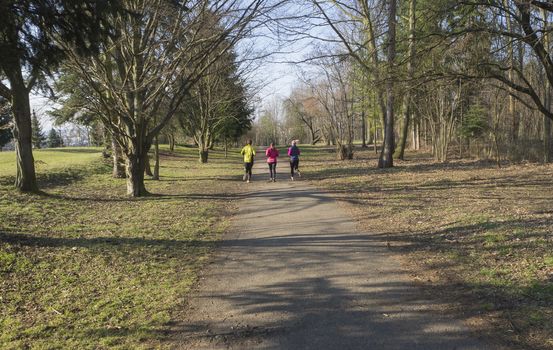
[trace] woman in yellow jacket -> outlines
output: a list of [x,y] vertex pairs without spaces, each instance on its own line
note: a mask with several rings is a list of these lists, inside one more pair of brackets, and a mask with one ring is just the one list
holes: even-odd
[[252,170],[254,162],[255,152],[255,150],[252,145],[252,141],[251,139],[247,142],[246,146],[243,147],[240,154],[244,156],[245,173],[242,180],[247,181],[249,184],[252,178]]

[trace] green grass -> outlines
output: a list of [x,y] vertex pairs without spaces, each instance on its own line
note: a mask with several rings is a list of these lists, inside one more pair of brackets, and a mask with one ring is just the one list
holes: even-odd
[[[429,155],[408,153],[406,162],[397,161],[393,169],[377,169],[377,159],[374,151],[357,148],[352,161],[337,161],[332,148],[302,146],[302,169],[307,177],[345,203],[367,232],[375,232],[385,237],[405,259],[405,266],[413,268],[413,274],[424,276],[421,281],[432,280],[428,287],[434,297],[438,295],[453,302],[460,300],[459,309],[466,314],[489,319],[497,331],[495,335],[513,344],[541,349],[553,348],[553,235],[553,199],[552,165],[511,165],[499,170],[491,163],[468,160],[455,160],[447,164],[434,164]],[[505,328],[513,331],[502,332]]]
[[235,180],[239,181],[241,170],[240,158],[234,151],[227,160],[220,151],[212,152],[209,165],[200,165],[197,161],[197,151],[191,148],[180,148],[173,154],[164,149],[161,165],[161,181],[147,181],[146,186],[153,196],[132,200],[125,195],[125,180],[110,178],[110,164],[103,161],[99,149],[70,148],[58,150],[43,150],[35,152],[39,182],[44,193],[37,195],[20,194],[12,188],[13,169],[13,153],[0,153],[0,338],[0,349],[52,349],[163,348],[169,322],[174,319],[214,244],[227,225],[225,218],[231,210]]
[[[89,165],[98,158],[101,152],[101,148],[94,148],[92,147],[86,148],[70,147],[72,148],[48,149],[34,150],[33,153],[35,159],[35,163],[37,173],[47,173],[53,170],[68,167],[81,167]],[[0,152],[0,177],[7,177],[14,176],[16,168],[15,163],[15,152]]]

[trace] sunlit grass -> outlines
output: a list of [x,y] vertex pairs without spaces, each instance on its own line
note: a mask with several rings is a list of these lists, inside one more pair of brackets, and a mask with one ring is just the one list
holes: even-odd
[[460,299],[460,311],[494,319],[496,329],[510,328],[510,332],[498,332],[510,342],[537,348],[553,347],[553,261],[551,254],[553,247],[553,190],[552,165],[508,165],[498,170],[492,162],[469,160],[454,160],[447,164],[433,164],[430,155],[409,153],[405,162],[397,161],[394,169],[377,169],[377,157],[373,151],[357,148],[352,161],[337,161],[332,147],[304,147],[303,168],[307,177],[346,203],[367,231],[377,233],[386,238],[399,254],[405,256],[405,265],[414,269],[413,274],[420,275],[422,281],[440,279],[427,287],[446,298]]
[[198,164],[196,149],[180,147],[173,154],[162,146],[161,181],[146,180],[147,189],[154,195],[133,200],[125,195],[125,179],[112,179],[109,160],[101,159],[101,149],[77,148],[36,151],[35,156],[38,162],[37,171],[42,192],[38,195],[21,194],[12,188],[13,170],[6,170],[3,165],[13,165],[13,153],[0,153],[0,244],[0,349],[32,349],[61,348],[83,349],[124,348],[133,349],[162,347],[168,323],[182,304],[211,248],[227,225],[225,218],[232,206],[234,182],[239,181],[242,165],[235,149],[226,159],[221,151],[213,151],[208,165]]

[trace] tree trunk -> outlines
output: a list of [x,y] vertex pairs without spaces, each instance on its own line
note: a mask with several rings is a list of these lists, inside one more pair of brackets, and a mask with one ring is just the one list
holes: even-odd
[[367,140],[367,146],[371,145],[374,141],[374,135],[372,125],[373,124],[369,121],[371,120],[366,120],[367,124],[367,135],[368,139]]
[[[102,130],[103,145],[102,156],[106,159],[110,158],[111,157],[113,152],[112,141],[111,136],[105,127],[102,125],[103,132]],[[61,132],[60,134],[60,139],[61,137]]]
[[543,117],[544,123],[543,137],[544,139],[543,143],[544,153],[544,163],[550,163],[552,158],[552,142],[551,135],[552,129],[551,120],[546,116]]
[[416,19],[416,0],[409,0],[409,59],[407,68],[409,81],[407,90],[404,97],[403,104],[403,120],[400,138],[399,146],[395,156],[399,159],[404,160],[404,153],[406,145],[412,110],[411,105],[411,87],[415,74],[415,62],[416,54],[415,41]]
[[415,119],[413,119],[412,124],[413,122],[412,133],[412,142],[411,149],[415,151],[419,150],[420,148],[420,123]]
[[147,153],[144,159],[144,169],[145,175],[150,176],[148,177],[153,177],[153,173],[151,168],[150,159],[148,154]]
[[404,156],[407,140],[410,121],[410,112],[411,114],[410,105],[410,94],[411,93],[407,92],[404,97],[403,104],[403,119],[400,133],[400,137],[398,147],[394,155],[395,158],[399,159],[404,160]]
[[[544,163],[550,163],[552,156],[552,141],[551,137],[552,127],[551,120],[545,114],[543,118],[544,124],[543,137],[544,159]],[[551,108],[551,85],[549,81],[550,80],[546,80],[545,93],[544,104],[549,111]],[[544,27],[547,28],[548,26],[548,15],[546,11],[542,8],[542,18],[544,22]],[[545,32],[544,37],[544,45],[549,48],[550,44],[549,34]]]
[[317,132],[313,129],[315,128],[309,127],[309,129],[311,136],[311,145],[316,145],[320,138],[316,136]]
[[367,123],[366,118],[365,111],[362,111],[361,118],[361,124],[362,142],[362,148],[368,148],[367,143]]
[[[515,99],[513,95],[513,89],[509,86],[509,113],[512,119],[511,136],[511,140],[515,145],[518,140],[518,135],[520,120],[518,114],[516,110],[516,104]],[[512,68],[508,70],[508,77],[510,81],[514,81],[514,75],[515,59],[514,54],[513,41],[509,40],[508,45],[508,53],[510,64]],[[512,19],[508,10],[506,13],[506,24],[508,32],[512,32]],[[509,8],[508,0],[503,0],[503,5],[505,8]]]
[[378,149],[377,145],[379,138],[378,126],[376,122],[375,123],[374,140],[373,146],[374,144],[374,150],[375,154],[378,154]]
[[159,140],[157,135],[154,139],[154,155],[155,161],[153,175],[152,179],[155,180],[159,180],[160,161],[159,148]]
[[116,142],[114,138],[112,138],[112,147],[113,167],[112,176],[115,178],[123,178],[126,176],[125,167],[125,162],[123,158],[123,154],[120,145]]
[[12,91],[12,107],[14,118],[14,125],[13,132],[16,154],[16,164],[17,168],[15,185],[18,190],[25,192],[38,192],[32,147],[32,139],[31,116],[29,96],[23,82],[23,78],[19,75],[10,79]]
[[127,194],[133,197],[139,197],[147,195],[148,193],[146,190],[144,183],[144,177],[146,165],[146,161],[148,157],[147,151],[143,152],[139,151],[138,154],[132,154],[127,156],[126,164],[127,182]]
[[175,138],[173,134],[169,134],[168,136],[169,142],[169,148],[171,152],[174,152],[175,146]]
[[202,146],[199,151],[199,159],[200,163],[208,163],[209,151],[209,149],[207,148],[203,148]]
[[386,106],[385,129],[385,136],[383,148],[380,157],[378,166],[381,168],[388,168],[393,167],[393,155],[395,146],[394,133],[394,109],[393,72],[396,53],[396,13],[397,7],[396,0],[389,0],[388,19],[388,53],[387,57],[388,69],[388,78],[386,82]]
[[348,144],[349,145],[339,144],[337,148],[337,157],[338,159],[343,161],[345,160],[349,160],[353,159],[353,150],[352,146]]

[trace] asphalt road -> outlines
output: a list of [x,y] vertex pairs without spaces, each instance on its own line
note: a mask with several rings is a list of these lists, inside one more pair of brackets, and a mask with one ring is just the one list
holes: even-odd
[[258,161],[255,168],[254,181],[250,184],[241,184],[249,195],[240,202],[240,209],[211,264],[204,272],[197,288],[192,294],[183,324],[178,325],[175,348],[180,349],[389,349],[429,350],[438,349],[498,349],[471,333],[462,320],[441,314],[442,307],[435,301],[424,299],[378,235],[358,231],[355,224],[344,210],[329,196],[310,186],[303,180],[292,182],[284,175],[289,170],[285,163],[279,165],[280,177],[276,183],[268,183],[265,165]]

